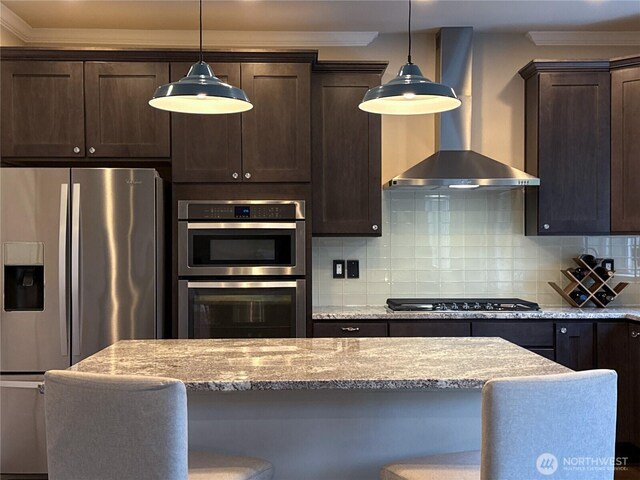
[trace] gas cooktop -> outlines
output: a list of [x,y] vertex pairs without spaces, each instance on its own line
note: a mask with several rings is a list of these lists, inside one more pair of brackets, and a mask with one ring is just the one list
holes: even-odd
[[391,299],[387,299],[387,308],[392,311],[498,311],[536,311],[541,309],[536,302],[531,302],[516,298],[484,298],[480,299],[476,298],[461,298],[451,299],[435,298],[415,299],[409,298]]

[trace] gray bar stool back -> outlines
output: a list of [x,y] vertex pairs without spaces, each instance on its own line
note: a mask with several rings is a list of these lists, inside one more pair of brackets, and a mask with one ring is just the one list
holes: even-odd
[[504,378],[487,382],[482,391],[482,440],[481,451],[437,455],[402,461],[382,467],[380,478],[384,480],[530,480],[544,479],[565,480],[613,480],[614,468],[617,391],[617,373],[611,370],[593,370],[556,375]]
[[104,480],[149,479],[184,480],[188,478],[231,480],[270,480],[274,470],[268,462],[254,458],[229,456],[204,452],[193,452],[193,469],[189,469],[186,386],[180,381],[171,378],[103,375],[68,371],[50,371],[45,374],[45,414],[49,479],[54,480]]

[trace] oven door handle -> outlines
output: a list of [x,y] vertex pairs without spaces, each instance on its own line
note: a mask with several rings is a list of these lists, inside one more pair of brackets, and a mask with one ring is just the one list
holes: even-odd
[[213,222],[209,223],[201,222],[196,223],[191,222],[187,223],[187,230],[202,230],[225,229],[291,229],[293,230],[297,228],[296,222],[285,223],[267,222],[225,222],[227,223]]
[[253,288],[296,288],[297,284],[296,281],[276,281],[254,282],[200,282],[194,281],[196,282],[187,282],[187,288],[191,289],[198,288]]

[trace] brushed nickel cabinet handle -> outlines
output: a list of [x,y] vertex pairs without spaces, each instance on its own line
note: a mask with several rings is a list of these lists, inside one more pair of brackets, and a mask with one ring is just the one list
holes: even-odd
[[356,332],[360,330],[360,328],[358,327],[342,327],[341,330],[345,332]]
[[96,149],[94,147],[90,147],[89,149],[89,153],[91,154],[95,153]]
[[560,329],[560,333],[565,334],[567,333],[567,328],[563,327]]
[[632,331],[631,334],[632,338],[636,338],[640,337],[640,332],[634,331]]
[[234,179],[238,179],[239,175],[237,172],[233,172],[235,173],[232,173],[232,178]]
[[79,154],[81,150],[79,150],[81,149],[77,146],[73,148],[73,152],[76,154]]
[[250,179],[251,177],[251,173],[247,172],[248,173],[244,173],[246,174],[244,175],[246,179]]
[[374,224],[373,226],[372,224],[372,229],[373,231],[377,231],[379,227],[377,226],[379,225]]

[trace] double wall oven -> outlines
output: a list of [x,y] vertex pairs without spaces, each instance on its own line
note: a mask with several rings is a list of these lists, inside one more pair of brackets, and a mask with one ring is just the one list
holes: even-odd
[[178,330],[180,338],[209,338],[306,337],[305,224],[305,202],[292,200],[246,201],[218,201],[178,201],[178,258],[179,292]]

